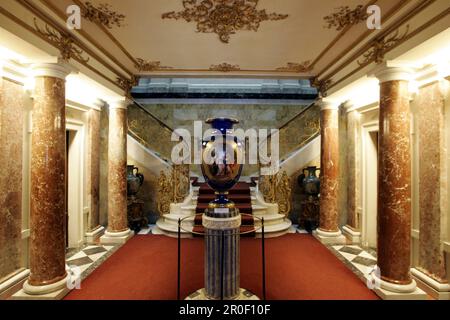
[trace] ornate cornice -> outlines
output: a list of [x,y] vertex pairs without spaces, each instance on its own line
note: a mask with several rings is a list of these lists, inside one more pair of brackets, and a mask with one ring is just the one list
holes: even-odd
[[163,70],[172,69],[172,67],[164,66],[162,66],[160,61],[148,61],[137,57],[135,67],[137,68],[139,72],[146,72]]
[[317,78],[313,78],[311,82],[311,86],[316,88],[318,90],[320,97],[326,97],[328,94],[328,90],[330,87],[332,83],[332,80],[330,79],[324,80],[320,80]]
[[303,73],[308,72],[312,70],[311,63],[312,62],[308,60],[301,63],[296,63],[288,62],[286,66],[285,67],[281,67],[276,69],[278,71],[292,72],[299,73]]
[[236,71],[240,71],[241,70],[239,66],[237,65],[232,65],[228,63],[222,63],[218,65],[210,65],[212,66],[208,69],[211,71],[228,72]]
[[82,17],[92,22],[98,23],[104,26],[109,29],[112,29],[113,26],[122,27],[125,19],[125,15],[116,12],[112,10],[112,6],[106,3],[100,4],[96,6],[90,2],[85,2],[84,7],[82,13]]
[[265,9],[259,10],[257,8],[259,0],[182,0],[184,10],[177,12],[173,11],[162,14],[162,19],[174,19],[176,20],[183,19],[187,22],[197,22],[197,32],[206,33],[216,33],[219,37],[220,41],[224,43],[228,43],[231,35],[243,30],[254,31],[258,31],[261,22],[268,21],[273,21],[286,19],[289,16],[285,14],[267,13]]
[[324,17],[324,19],[327,24],[326,28],[331,29],[335,28],[338,32],[342,30],[348,26],[356,25],[357,24],[368,19],[368,15],[365,11],[363,5],[359,5],[354,9],[352,9],[348,6],[343,6],[336,8],[337,11],[329,15]]
[[118,77],[116,81],[117,85],[122,89],[123,89],[127,98],[131,98],[131,92],[132,88],[138,84],[139,78],[140,77],[134,76],[133,76],[129,79],[121,77]]
[[407,25],[404,33],[400,37],[398,28],[394,33],[389,36],[384,36],[376,39],[372,41],[371,46],[368,52],[363,55],[363,60],[357,62],[361,66],[369,64],[372,62],[379,64],[384,61],[385,54],[395,47],[407,37],[409,32],[409,25]]
[[45,24],[45,28],[43,29],[40,28],[37,23],[37,19],[35,17],[34,22],[35,29],[39,35],[60,51],[60,58],[66,62],[72,58],[85,63],[89,61],[89,58],[83,58],[82,54],[85,53],[76,46],[74,38],[68,33],[51,28],[48,24]]

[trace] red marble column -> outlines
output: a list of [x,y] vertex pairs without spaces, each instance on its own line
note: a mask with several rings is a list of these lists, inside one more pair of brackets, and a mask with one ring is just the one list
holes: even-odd
[[321,104],[321,157],[320,216],[320,227],[316,230],[316,234],[321,241],[326,242],[341,242],[345,241],[339,227],[339,213],[338,209],[339,193],[339,105],[322,99]]
[[31,178],[30,215],[30,227],[31,231],[29,252],[30,258],[30,278],[23,284],[25,293],[33,295],[44,294],[59,290],[66,286],[65,244],[66,230],[65,221],[66,199],[65,181],[66,177],[66,148],[65,105],[65,78],[69,73],[68,67],[64,64],[43,64],[34,66],[35,76],[34,105],[32,112]]
[[379,151],[378,192],[378,235],[377,254],[381,277],[381,287],[389,291],[400,292],[413,292],[416,286],[410,275],[411,255],[411,165],[410,112],[408,82],[410,76],[408,70],[401,68],[391,68],[385,67],[375,74],[380,81]]
[[127,100],[110,104],[109,117],[108,167],[108,228],[104,235],[101,239],[102,243],[122,243],[127,241],[132,234],[128,228],[127,213],[127,178],[126,174],[127,156],[127,134],[128,130],[127,121]]

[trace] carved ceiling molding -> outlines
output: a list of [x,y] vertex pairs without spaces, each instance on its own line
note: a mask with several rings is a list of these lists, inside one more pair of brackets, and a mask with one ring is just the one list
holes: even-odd
[[228,72],[236,71],[240,71],[241,70],[239,66],[237,65],[232,65],[228,63],[222,63],[218,65],[210,65],[212,66],[208,69],[211,71]]
[[359,23],[367,20],[369,16],[365,10],[363,5],[359,5],[355,8],[351,10],[349,6],[343,6],[336,8],[336,12],[324,17],[324,19],[327,24],[324,28],[332,29],[336,29],[336,31],[340,31],[349,26],[355,25]]
[[44,29],[39,28],[36,17],[34,20],[34,24],[36,32],[45,39],[52,45],[60,51],[60,58],[65,61],[68,61],[72,58],[79,61],[86,63],[89,61],[89,58],[85,58],[81,55],[85,52],[76,46],[75,39],[68,33],[61,31],[55,29],[46,24]]
[[124,26],[124,21],[126,16],[117,12],[113,10],[111,5],[104,3],[95,5],[90,2],[85,2],[84,7],[82,11],[82,17],[92,22],[101,24],[102,25],[109,29],[113,29],[113,26],[120,27]]
[[229,43],[230,36],[244,30],[258,32],[261,22],[283,20],[290,16],[286,14],[271,13],[267,13],[265,9],[259,10],[257,8],[259,0],[182,0],[184,10],[177,12],[173,11],[162,14],[162,19],[174,19],[176,20],[183,19],[187,22],[197,22],[197,32],[206,33],[216,33],[219,37],[220,41],[224,43]]
[[158,71],[162,70],[173,69],[172,67],[164,66],[162,66],[160,61],[148,61],[137,57],[135,66],[139,72],[147,72]]
[[118,77],[116,81],[116,82],[119,87],[124,90],[126,97],[131,99],[132,98],[131,93],[132,88],[137,85],[139,81],[139,77],[135,76],[132,76],[129,80],[128,78]]
[[309,72],[313,69],[311,65],[311,61],[308,60],[300,63],[296,63],[288,62],[285,67],[281,67],[276,69],[276,71],[290,72],[299,73],[304,73]]
[[401,36],[398,28],[394,33],[389,36],[380,37],[372,41],[369,51],[364,54],[362,60],[357,62],[361,66],[369,64],[372,62],[379,64],[384,61],[385,54],[395,47],[404,40],[408,37],[409,31],[409,25],[407,25],[405,31]]
[[332,79],[320,80],[317,78],[313,78],[311,81],[311,86],[316,88],[318,90],[320,97],[327,97],[328,93],[328,89],[329,89],[332,83]]

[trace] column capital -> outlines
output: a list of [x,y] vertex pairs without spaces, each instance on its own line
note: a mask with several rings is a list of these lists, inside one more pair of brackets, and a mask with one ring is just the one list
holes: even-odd
[[66,62],[62,61],[59,61],[55,63],[41,63],[33,64],[32,67],[34,77],[52,77],[62,79],[64,80],[74,69]]
[[346,101],[342,104],[342,108],[344,108],[345,109],[347,113],[351,112],[355,110],[355,105],[352,100],[348,100]]
[[376,67],[371,73],[375,77],[382,83],[390,81],[411,81],[414,70],[413,68],[405,65],[394,64],[387,62]]
[[96,99],[96,100],[93,104],[96,108],[96,110],[101,111],[107,104],[104,100],[100,99]]
[[122,109],[126,110],[127,109],[131,102],[129,99],[125,98],[121,98],[121,99],[112,100],[108,101],[109,108],[110,110],[117,109]]
[[328,110],[338,110],[340,104],[336,102],[329,99],[325,99],[323,98],[318,100],[318,105],[320,106],[321,110],[321,111]]

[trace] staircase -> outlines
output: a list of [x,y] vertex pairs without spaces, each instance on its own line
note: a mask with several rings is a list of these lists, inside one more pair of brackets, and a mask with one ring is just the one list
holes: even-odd
[[[234,202],[237,208],[241,214],[249,214],[242,216],[241,234],[246,232],[245,236],[254,236],[254,233],[246,233],[254,230],[255,224],[254,217],[248,216],[253,214],[250,183],[240,182],[233,188],[229,190],[228,199]],[[202,224],[202,215],[207,208],[209,203],[215,199],[215,192],[205,183],[200,186],[197,200],[196,213],[197,214],[194,220],[194,226],[193,231],[196,233],[204,233],[204,228]]]
[[[256,231],[253,236],[260,237],[262,233],[260,220],[256,218],[264,218],[265,232],[265,237],[276,237],[286,234],[293,223],[283,215],[278,213],[278,204],[265,203],[263,195],[259,192],[257,187],[253,187],[248,183],[240,183],[235,187],[242,186],[230,195],[230,199],[234,201],[242,213],[248,213],[253,215],[255,219],[242,217],[243,225],[241,231],[244,230],[248,231],[256,227]],[[181,237],[186,238],[191,238],[195,227],[201,227],[201,216],[196,216],[197,213],[203,213],[206,208],[208,203],[214,198],[214,192],[207,186],[202,183],[198,186],[192,186],[190,194],[183,203],[175,204],[171,205],[170,213],[163,216],[157,221],[156,226],[152,231],[153,234],[164,235],[174,237],[178,237],[178,219],[183,219]],[[251,206],[248,202],[248,190],[250,190],[250,196]]]

